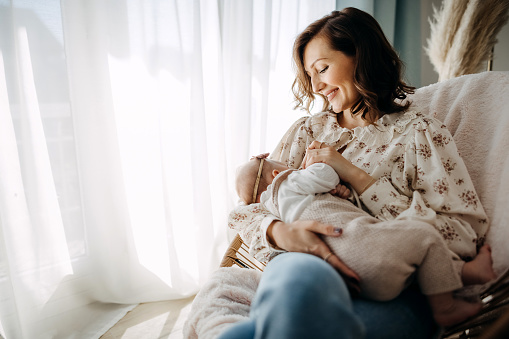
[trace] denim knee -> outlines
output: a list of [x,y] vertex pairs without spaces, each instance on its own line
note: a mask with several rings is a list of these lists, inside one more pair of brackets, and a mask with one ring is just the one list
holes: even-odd
[[362,338],[364,329],[361,321],[353,312],[351,299],[346,286],[340,275],[327,263],[321,259],[308,254],[296,253],[286,253],[278,256],[266,267],[252,305],[250,317],[256,324],[256,333],[255,338],[290,338],[294,339],[318,337],[323,338]]
[[219,335],[217,339],[253,339],[255,336],[255,322],[251,320],[247,320],[243,321],[239,321],[238,323],[235,323]]

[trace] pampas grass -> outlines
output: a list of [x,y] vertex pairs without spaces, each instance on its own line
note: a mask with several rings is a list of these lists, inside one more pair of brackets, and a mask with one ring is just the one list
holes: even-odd
[[431,34],[427,42],[426,52],[439,76],[440,81],[466,74],[478,73],[485,66],[493,47],[497,41],[496,36],[508,20],[509,0],[444,0],[440,9],[434,8],[434,17],[430,22]]

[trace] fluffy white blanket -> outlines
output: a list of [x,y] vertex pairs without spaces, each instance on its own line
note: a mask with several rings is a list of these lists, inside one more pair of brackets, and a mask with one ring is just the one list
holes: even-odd
[[[420,107],[423,113],[433,115],[445,123],[451,131],[472,178],[477,191],[489,217],[491,226],[487,236],[487,241],[493,248],[494,269],[499,273],[509,266],[509,78],[509,72],[486,72],[456,78],[421,88],[410,98],[416,106]],[[261,275],[258,271],[234,267],[218,269],[195,298],[189,318],[184,326],[184,337],[205,339],[214,338],[231,323],[248,318],[250,304]]]
[[184,338],[191,339],[209,339],[216,338],[225,328],[231,324],[241,320],[248,319],[250,306],[261,276],[261,272],[257,270],[234,267],[221,268],[214,272],[206,284],[195,297],[190,313],[183,330]]

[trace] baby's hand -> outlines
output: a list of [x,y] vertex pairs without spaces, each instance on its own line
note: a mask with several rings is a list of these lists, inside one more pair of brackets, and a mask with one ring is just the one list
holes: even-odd
[[351,192],[349,188],[339,183],[336,187],[336,188],[329,191],[329,193],[343,199],[347,199],[349,196]]

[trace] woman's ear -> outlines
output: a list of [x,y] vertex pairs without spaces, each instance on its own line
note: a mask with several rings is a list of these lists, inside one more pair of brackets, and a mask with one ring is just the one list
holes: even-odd
[[272,171],[272,175],[274,179],[280,172],[279,170],[275,169]]

